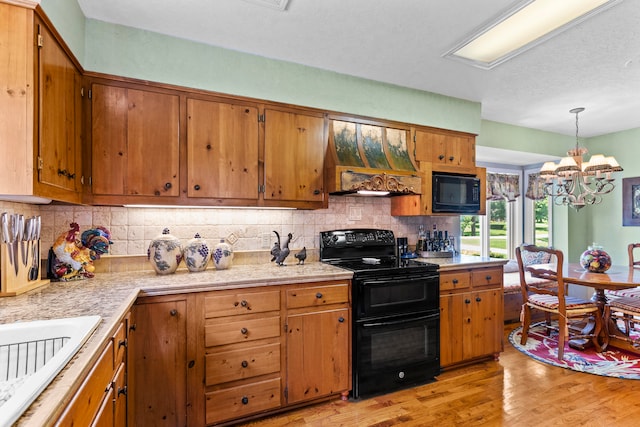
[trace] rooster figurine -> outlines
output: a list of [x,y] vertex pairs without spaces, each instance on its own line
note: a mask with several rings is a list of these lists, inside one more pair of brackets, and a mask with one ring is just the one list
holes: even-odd
[[99,259],[101,255],[107,253],[109,248],[111,235],[108,229],[104,227],[97,227],[84,231],[78,239],[80,232],[79,225],[75,222],[70,224],[70,229],[59,236],[54,243],[49,253],[49,273],[51,278],[63,281],[67,281],[94,277],[95,268],[93,264],[94,260]]
[[273,247],[270,252],[272,256],[271,262],[275,261],[278,266],[284,265],[284,261],[290,253],[289,244],[292,238],[292,233],[288,233],[287,238],[284,239],[284,242],[281,242],[279,233],[273,230],[277,237],[277,242],[275,242]]
[[298,259],[298,263],[296,264],[304,264],[305,261],[307,256],[306,249],[306,247],[303,247],[302,250],[295,254],[294,255],[295,258]]

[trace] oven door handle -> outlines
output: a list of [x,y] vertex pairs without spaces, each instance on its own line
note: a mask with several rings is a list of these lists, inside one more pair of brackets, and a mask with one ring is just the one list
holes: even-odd
[[435,282],[439,283],[439,274],[433,275],[418,276],[414,276],[406,277],[408,276],[388,278],[366,279],[362,281],[362,286],[393,286],[394,283],[398,283],[417,282],[428,280],[437,281]]
[[372,323],[365,323],[361,326],[366,327],[371,327],[390,326],[419,321],[425,320],[429,320],[439,318],[440,314],[438,311],[438,313],[430,314],[425,316],[417,317],[409,317],[399,320],[391,321],[387,321]]

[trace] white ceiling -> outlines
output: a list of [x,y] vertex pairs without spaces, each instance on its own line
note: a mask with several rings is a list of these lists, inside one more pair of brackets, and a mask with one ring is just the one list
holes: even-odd
[[588,137],[640,127],[640,3],[636,0],[626,0],[491,70],[482,70],[441,56],[475,29],[517,2],[505,0],[290,0],[287,9],[282,11],[238,0],[77,0],[86,17],[166,34],[217,46],[374,80],[480,102],[484,119],[570,135],[575,135],[575,117],[567,112],[573,107],[585,107],[586,111],[580,114],[580,136]]

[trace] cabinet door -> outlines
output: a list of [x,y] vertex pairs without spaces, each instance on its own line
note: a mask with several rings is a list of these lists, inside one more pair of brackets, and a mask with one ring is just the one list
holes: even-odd
[[325,121],[323,117],[271,110],[265,110],[265,200],[300,201],[322,201],[324,197],[323,182],[324,159],[326,150]]
[[416,130],[415,134],[416,150],[416,160],[430,162],[434,170],[438,171],[440,170],[449,172],[468,173],[475,173],[475,138],[471,136]]
[[501,290],[487,290],[485,291],[476,291],[464,294],[464,312],[463,316],[464,322],[463,353],[464,359],[484,356],[500,352],[502,347],[502,335],[503,331],[501,310],[502,300],[502,294]]
[[187,128],[188,176],[188,197],[226,198],[241,199],[258,199],[258,111],[256,107],[192,99],[187,99],[188,124]]
[[341,392],[348,390],[350,373],[349,368],[350,363],[349,348],[349,310],[345,308],[336,310],[308,313],[288,316],[287,321],[288,328],[287,337],[287,403],[291,404]]
[[440,300],[441,319],[440,320],[440,352],[441,366],[447,366],[459,362],[463,360],[463,325],[470,320],[463,312],[463,308],[464,294],[455,294],[453,295],[441,295]]
[[129,402],[133,412],[132,417],[133,421],[132,425],[141,426],[187,426],[186,415],[186,356],[186,300],[173,301],[144,303],[134,305],[135,331],[135,340],[130,343],[131,356],[133,367],[129,384],[132,396]]
[[78,201],[74,196],[79,197],[81,173],[81,135],[82,115],[81,76],[80,72],[49,30],[40,20],[36,20],[36,30],[38,34],[38,65],[37,69],[38,109],[38,160],[37,164],[39,189],[38,193],[43,196],[50,195],[59,199],[56,195],[70,193],[71,201]]
[[92,193],[96,195],[121,195],[178,197],[179,191],[179,96],[164,93],[98,84],[93,84],[92,89],[92,172]]

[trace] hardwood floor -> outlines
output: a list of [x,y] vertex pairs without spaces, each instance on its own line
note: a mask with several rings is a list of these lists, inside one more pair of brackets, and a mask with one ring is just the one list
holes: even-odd
[[505,326],[505,349],[498,362],[485,362],[445,372],[433,383],[356,402],[335,400],[243,424],[248,427],[301,426],[360,426],[374,427],[403,426],[637,426],[640,419],[640,381],[603,377],[545,365],[518,352],[508,342],[507,335],[517,324]]

